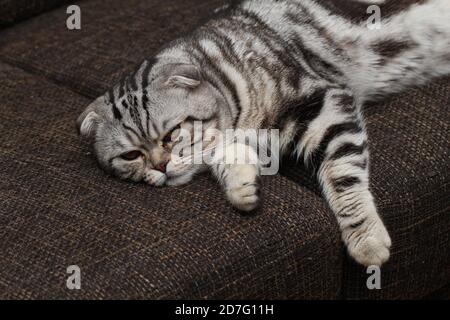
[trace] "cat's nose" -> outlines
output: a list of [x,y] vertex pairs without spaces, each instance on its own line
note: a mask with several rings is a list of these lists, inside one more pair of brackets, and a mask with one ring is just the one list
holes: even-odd
[[166,172],[167,162],[163,162],[163,163],[158,164],[156,167],[157,170],[163,173],[165,173]]

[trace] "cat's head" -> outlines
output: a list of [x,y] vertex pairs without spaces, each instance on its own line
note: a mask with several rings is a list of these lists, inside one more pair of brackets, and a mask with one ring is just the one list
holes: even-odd
[[[168,63],[145,61],[136,72],[90,104],[77,120],[77,124],[80,135],[92,143],[99,163],[105,170],[121,178],[136,181],[145,181],[152,185],[179,185],[187,182],[204,166],[190,161],[180,161],[180,157],[187,157],[184,151],[192,152],[191,145],[201,142],[193,133],[194,121],[201,120],[203,130],[218,127],[221,115],[220,106],[222,98],[208,82],[204,81],[197,67],[188,63]],[[176,146],[183,151],[174,156],[173,150]],[[180,137],[190,133],[188,140]],[[203,140],[203,148],[210,142]],[[201,140],[206,137],[201,135]]]

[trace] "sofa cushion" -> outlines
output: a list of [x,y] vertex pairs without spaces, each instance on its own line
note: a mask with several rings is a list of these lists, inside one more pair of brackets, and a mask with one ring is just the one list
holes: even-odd
[[163,4],[158,0],[143,1],[139,0],[112,0],[108,1],[86,0],[87,1],[73,2],[81,8],[81,30],[69,30],[64,27],[67,15],[63,7],[20,24],[11,29],[4,30],[0,38],[0,59],[30,72],[46,76],[54,82],[61,83],[84,95],[95,97],[103,93],[116,81],[133,70],[138,63],[154,54],[165,43],[190,30],[214,10],[224,4],[223,0],[202,1],[198,0],[186,0],[170,1]]
[[[264,207],[254,214],[243,215],[232,209],[224,198],[222,191],[212,177],[202,176],[189,185],[168,189],[121,181],[105,174],[96,164],[90,150],[77,137],[74,120],[87,104],[89,99],[16,68],[0,63],[0,133],[3,138],[0,142],[0,272],[0,298],[260,298],[334,298],[338,296],[342,277],[342,247],[334,218],[321,199],[311,192],[280,176],[264,177],[262,192]],[[68,265],[79,265],[82,275],[82,290],[67,290],[66,285]]]
[[[371,183],[379,209],[393,238],[392,259],[383,269],[383,290],[370,291],[365,287],[367,276],[366,271],[349,260],[345,262],[344,296],[350,298],[384,298],[417,297],[431,292],[450,281],[450,250],[447,244],[450,232],[449,209],[449,135],[449,80],[445,79],[420,89],[413,89],[388,101],[366,108],[370,138],[371,159]],[[107,6],[100,1],[80,1],[83,13],[83,27],[81,31],[70,31],[54,26],[65,19],[65,13],[54,11],[25,22],[10,30],[4,30],[0,39],[0,59],[30,72],[44,75],[50,80],[92,98],[102,93],[123,74],[129,72],[139,61],[155,52],[160,45],[184,32],[194,25],[213,8],[220,5],[220,1],[203,2],[189,0],[165,6],[158,5],[155,1],[124,3],[120,1],[110,1]],[[283,176],[294,182],[300,189],[320,197],[315,179],[299,165],[287,161],[282,171]],[[268,179],[282,179],[287,183],[285,178],[273,177]],[[21,34],[23,38],[17,39],[16,34]]]
[[0,28],[13,25],[14,23],[28,18],[51,9],[63,4],[69,2],[68,0],[0,0]]

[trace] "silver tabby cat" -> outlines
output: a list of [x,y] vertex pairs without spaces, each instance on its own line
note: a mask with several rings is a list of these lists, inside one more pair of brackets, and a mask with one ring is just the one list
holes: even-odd
[[[386,18],[381,17],[379,29],[368,28],[367,22],[354,22],[334,13],[320,0],[247,0],[219,9],[214,17],[190,34],[169,44],[153,58],[145,61],[136,71],[87,107],[78,120],[79,134],[92,141],[98,161],[104,169],[121,178],[146,182],[155,186],[188,184],[196,173],[209,168],[220,181],[230,202],[240,210],[249,211],[257,207],[259,199],[258,188],[260,169],[259,164],[189,164],[173,161],[170,153],[182,131],[192,131],[194,120],[203,121],[204,127],[224,130],[230,128],[280,129],[280,149],[282,153],[293,153],[302,158],[315,171],[323,189],[323,194],[336,217],[349,253],[356,261],[364,265],[380,265],[389,259],[391,239],[377,211],[369,186],[369,154],[366,131],[360,106],[366,101],[376,99],[450,72],[450,0],[425,0]],[[234,142],[228,147],[255,154],[252,145]],[[383,0],[347,0],[358,5],[381,4]]]

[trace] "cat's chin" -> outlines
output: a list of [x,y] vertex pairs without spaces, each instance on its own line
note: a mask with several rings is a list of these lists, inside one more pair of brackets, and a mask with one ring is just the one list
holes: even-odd
[[183,175],[175,176],[168,178],[165,183],[168,186],[180,186],[188,183],[191,181],[192,181],[194,173],[192,172],[193,173],[188,173]]
[[153,171],[149,171],[144,177],[143,180],[150,185],[157,187],[161,187],[164,186],[167,180],[167,176],[164,174],[160,172],[152,170]]
[[174,175],[173,173],[168,172],[165,174],[155,170],[151,170],[144,176],[143,181],[152,186],[158,187],[169,186],[180,186],[188,183],[192,181],[193,177],[197,170],[192,170],[185,172],[181,174]]
[[174,168],[172,163],[170,162],[166,169],[168,169],[166,173],[167,181],[166,179],[165,185],[170,186],[179,186],[184,185],[192,181],[195,175],[195,174],[203,172],[206,170],[206,166],[184,166],[183,168],[177,167],[179,168]]

